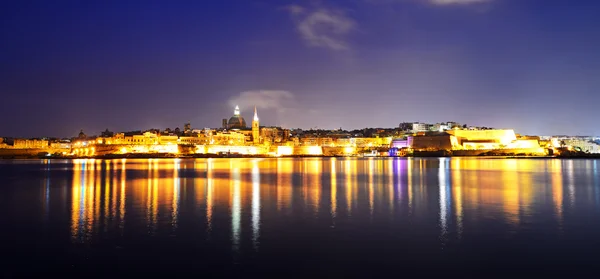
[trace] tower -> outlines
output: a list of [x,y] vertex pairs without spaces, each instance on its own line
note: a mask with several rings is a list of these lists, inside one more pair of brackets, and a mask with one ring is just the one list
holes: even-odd
[[254,109],[254,115],[252,123],[252,132],[253,140],[254,144],[259,144],[260,142],[260,136],[259,119],[257,113],[256,106]]

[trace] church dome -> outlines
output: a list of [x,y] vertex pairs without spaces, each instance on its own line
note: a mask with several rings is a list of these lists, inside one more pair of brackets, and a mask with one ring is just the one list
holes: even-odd
[[229,129],[243,129],[247,128],[245,119],[240,115],[240,111],[238,106],[237,105],[234,111],[234,116],[231,117],[228,122],[227,125]]
[[247,127],[246,124],[245,120],[242,116],[238,115],[235,115],[231,117],[228,122],[228,128],[231,129],[242,129]]

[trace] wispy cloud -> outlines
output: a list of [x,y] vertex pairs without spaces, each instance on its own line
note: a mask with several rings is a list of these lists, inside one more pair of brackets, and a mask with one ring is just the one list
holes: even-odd
[[438,5],[462,5],[475,4],[488,3],[492,1],[493,0],[428,0],[431,4]]
[[239,105],[241,109],[246,110],[253,109],[255,105],[258,109],[274,109],[279,112],[282,112],[290,107],[294,100],[294,96],[291,92],[282,90],[253,90],[251,91],[245,91],[240,93],[240,94],[229,99],[229,103],[231,107]]
[[284,8],[290,13],[296,25],[296,29],[304,41],[310,46],[327,48],[338,51],[350,49],[347,39],[347,35],[355,29],[356,25],[355,21],[345,15],[342,11],[333,9],[328,9],[320,7],[314,8],[307,8],[297,5],[291,5]]
[[439,6],[461,5],[484,4],[493,2],[495,0],[365,0],[365,2],[375,4],[387,4],[407,2],[417,2]]

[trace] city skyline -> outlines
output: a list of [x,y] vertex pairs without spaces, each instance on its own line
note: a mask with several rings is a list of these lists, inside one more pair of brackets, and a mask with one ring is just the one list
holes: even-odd
[[354,1],[301,1],[281,3],[277,1],[229,1],[168,3],[164,1],[99,1],[47,3],[42,1],[3,3],[0,13],[5,20],[0,32],[5,41],[0,50],[0,91],[6,100],[0,107],[0,136],[30,137],[71,136],[80,131],[126,131],[155,128],[178,127],[189,121],[197,128],[216,127],[235,105],[239,105],[243,115],[251,120],[254,105],[259,111],[262,125],[291,128],[360,129],[367,127],[397,127],[400,122],[426,122],[454,121],[468,125],[513,128],[523,134],[546,135],[600,135],[594,117],[595,105],[600,99],[594,92],[599,87],[600,55],[594,50],[600,47],[600,39],[594,27],[597,5],[585,3],[570,6],[568,1],[462,0],[358,0]]

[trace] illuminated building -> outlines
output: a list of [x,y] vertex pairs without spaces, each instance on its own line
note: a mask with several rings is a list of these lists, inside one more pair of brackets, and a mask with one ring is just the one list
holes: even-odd
[[596,143],[588,138],[572,137],[555,137],[551,138],[550,142],[553,147],[558,148],[562,147],[566,147],[580,151],[595,154],[600,153],[600,146]]
[[246,141],[246,136],[242,133],[238,131],[227,131],[225,132],[218,132],[212,135],[211,134],[210,144],[221,145],[244,145]]
[[55,149],[70,149],[71,147],[71,143],[69,142],[54,142],[50,143],[50,148]]
[[28,139],[15,139],[14,141],[13,148],[18,149],[39,149],[48,148],[49,146],[48,140]]
[[253,143],[255,144],[259,144],[260,142],[260,134],[259,119],[257,113],[256,106],[254,109],[254,115],[252,123],[252,133]]
[[[290,131],[286,129],[283,129],[279,127],[261,127],[260,130],[260,134],[261,142],[265,144],[286,144],[289,139],[289,137]],[[292,141],[291,145],[294,145]]]
[[201,145],[208,144],[210,140],[211,139],[207,137],[203,134],[198,134],[195,136],[187,136],[179,137],[179,142],[183,144],[188,144]]

